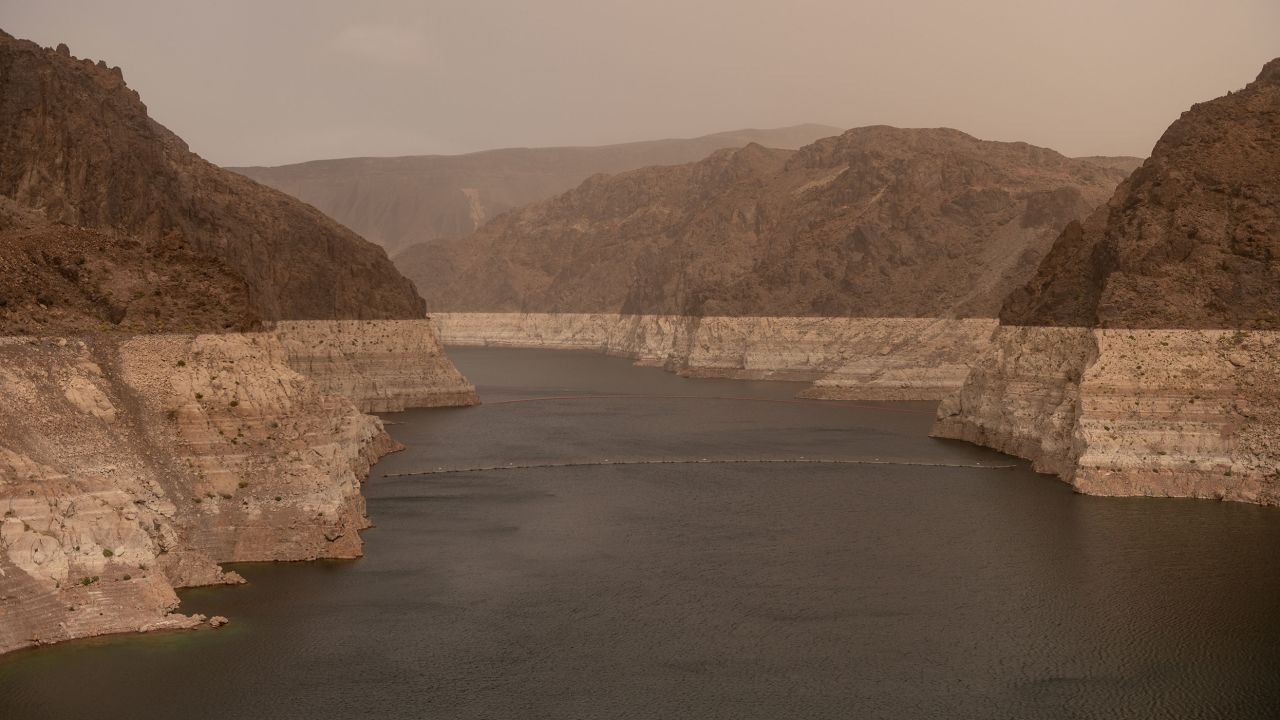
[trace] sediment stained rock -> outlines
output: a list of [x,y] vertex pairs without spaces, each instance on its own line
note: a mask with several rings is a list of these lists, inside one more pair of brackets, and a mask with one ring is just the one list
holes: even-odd
[[1056,473],[1078,490],[1092,494],[1213,498],[1280,505],[1280,290],[1280,130],[1280,59],[1275,59],[1243,90],[1192,107],[1170,126],[1147,161],[1084,223],[1071,223],[1059,237],[1032,279],[1007,297],[994,343],[959,393],[941,404],[934,435],[968,440],[1032,459],[1039,470]]
[[173,588],[238,580],[218,569],[217,562],[359,556],[361,544],[357,531],[367,525],[359,486],[374,459],[395,447],[377,418],[361,414],[349,400],[327,393],[288,366],[288,351],[272,333],[256,334],[119,336],[51,339],[7,338],[0,341],[0,597],[0,653],[26,646],[113,632],[194,626],[200,620],[170,613],[178,603]]
[[1280,332],[1225,330],[1146,330],[1002,326],[995,334],[991,349],[972,372],[962,390],[942,402],[933,435],[977,443],[1032,460],[1036,470],[1056,474],[1081,492],[1098,495],[1214,498],[1271,505],[1280,505],[1280,442],[1276,441],[1280,420]]
[[660,366],[687,376],[804,381],[816,382],[803,396],[830,399],[937,399],[961,386],[971,362],[981,354],[996,323],[995,319],[777,317],[704,317],[647,315],[500,313],[435,313],[445,344],[592,350],[635,359],[641,365]]
[[363,412],[394,412],[410,407],[431,407],[473,405],[479,402],[475,389],[445,356],[435,325],[430,319],[381,321],[286,321],[275,324],[275,334],[286,348],[289,365],[312,380],[324,391],[351,399]]

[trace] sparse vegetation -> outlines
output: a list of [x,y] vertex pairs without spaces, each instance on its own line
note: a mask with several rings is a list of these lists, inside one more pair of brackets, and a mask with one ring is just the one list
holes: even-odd
[[114,556],[114,551],[105,547],[102,551],[102,555],[107,558],[110,558]]

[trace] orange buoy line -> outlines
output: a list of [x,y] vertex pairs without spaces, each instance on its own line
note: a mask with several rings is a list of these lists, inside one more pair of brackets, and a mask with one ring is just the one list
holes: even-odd
[[813,459],[805,458],[783,459],[701,459],[650,459],[612,460],[554,463],[513,464],[458,468],[439,468],[423,471],[388,473],[380,477],[408,477],[441,474],[528,469],[640,465],[710,464],[803,464],[911,466],[974,469],[1015,469],[1015,464],[988,465],[979,463],[954,463],[919,461],[867,459]]

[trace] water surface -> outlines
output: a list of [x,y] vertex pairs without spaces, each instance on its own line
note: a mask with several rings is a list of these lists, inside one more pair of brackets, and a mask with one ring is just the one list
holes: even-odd
[[[450,352],[487,401],[478,408],[416,411],[385,416],[407,449],[380,462],[366,488],[373,528],[360,561],[236,566],[249,585],[182,592],[184,611],[229,615],[234,622],[221,631],[125,636],[76,642],[0,658],[0,718],[1116,718],[1276,718],[1280,695],[1280,510],[1206,501],[1091,498],[1016,462],[988,450],[927,437],[933,404],[793,401],[796,385],[684,379],[612,358],[566,352],[457,349]],[[920,464],[719,464],[709,461],[798,458]],[[444,469],[550,464],[572,466],[406,475]],[[692,459],[696,464],[583,464]]]

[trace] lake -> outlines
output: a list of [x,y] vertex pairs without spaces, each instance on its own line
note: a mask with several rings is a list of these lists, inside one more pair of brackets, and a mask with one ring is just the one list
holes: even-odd
[[1276,718],[1280,702],[1280,510],[1217,501],[1089,498],[1005,455],[927,436],[935,404],[795,401],[795,384],[688,379],[589,353],[455,348],[450,353],[486,402],[474,408],[420,410],[386,415],[391,433],[408,448],[379,462],[365,488],[372,521],[358,561],[235,565],[249,585],[184,591],[182,611],[230,616],[222,630],[109,637],[69,643],[0,658],[0,718],[1155,718]]

